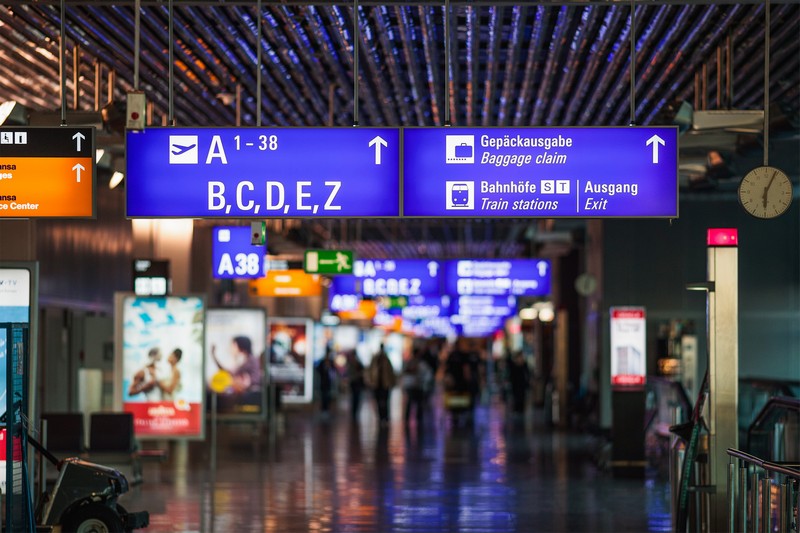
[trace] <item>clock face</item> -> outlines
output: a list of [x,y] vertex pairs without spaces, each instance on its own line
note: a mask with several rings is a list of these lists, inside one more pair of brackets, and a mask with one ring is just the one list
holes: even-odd
[[575,288],[578,293],[582,296],[588,296],[592,294],[597,288],[597,282],[595,278],[591,275],[587,273],[583,273],[576,278],[575,283]]
[[792,202],[792,183],[786,174],[777,168],[766,166],[761,166],[752,170],[745,175],[738,188],[738,195],[740,203],[748,213],[758,218],[767,219],[776,217],[784,213]]

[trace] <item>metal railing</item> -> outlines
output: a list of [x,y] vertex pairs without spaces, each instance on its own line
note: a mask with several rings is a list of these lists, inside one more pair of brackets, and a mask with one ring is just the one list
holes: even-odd
[[[800,533],[797,514],[800,507],[800,437],[800,401],[795,397],[773,397],[764,403],[745,433],[746,451],[732,448],[726,450],[731,459],[727,478],[728,498],[727,506],[729,532]],[[709,496],[716,490],[710,483],[709,463],[705,457],[708,447],[708,433],[702,418],[702,392],[690,422],[674,425],[669,429],[674,435],[670,451],[670,479],[672,491],[673,530],[677,532],[710,532]],[[724,461],[718,467],[725,469]]]
[[[728,514],[729,532],[780,533],[798,532],[798,509],[800,509],[800,463],[778,462],[767,461],[739,450],[728,447],[727,452],[731,459],[728,468]],[[777,487],[777,501],[774,500],[774,487]],[[736,463],[738,458],[738,470]]]
[[767,460],[778,462],[792,461],[800,462],[800,398],[788,397],[773,397],[767,401],[750,425],[746,433],[746,445],[745,449],[749,454],[761,457]]

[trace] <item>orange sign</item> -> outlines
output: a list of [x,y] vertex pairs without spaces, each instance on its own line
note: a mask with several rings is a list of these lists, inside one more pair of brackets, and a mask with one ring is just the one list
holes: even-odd
[[340,311],[336,314],[343,320],[371,320],[376,316],[378,308],[377,307],[377,302],[373,300],[361,300],[355,310],[345,311]]
[[94,128],[51,127],[47,128],[23,127],[19,128],[0,128],[0,218],[91,218],[95,216],[94,188],[95,184],[95,165]]
[[269,271],[266,277],[249,281],[250,294],[256,296],[286,297],[301,296],[321,296],[322,290],[320,276],[308,274],[299,269],[291,269],[293,270]]
[[93,181],[92,170],[93,162],[91,158],[37,158],[25,157],[11,158],[1,157],[0,162],[0,218],[75,217],[93,217]]

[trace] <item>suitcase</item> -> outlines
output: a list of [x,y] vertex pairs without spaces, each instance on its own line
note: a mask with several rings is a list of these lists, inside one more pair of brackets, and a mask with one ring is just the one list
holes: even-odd
[[462,158],[467,158],[472,157],[473,153],[473,147],[465,143],[455,146],[455,157]]

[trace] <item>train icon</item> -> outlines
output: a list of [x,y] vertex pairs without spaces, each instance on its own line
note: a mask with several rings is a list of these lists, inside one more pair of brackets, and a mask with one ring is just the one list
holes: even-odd
[[474,183],[467,181],[446,181],[446,209],[474,209]]

